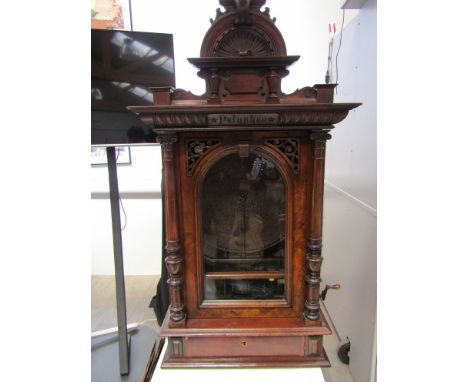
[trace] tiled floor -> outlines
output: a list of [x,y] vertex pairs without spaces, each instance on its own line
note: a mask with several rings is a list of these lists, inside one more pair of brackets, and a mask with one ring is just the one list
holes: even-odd
[[[159,276],[125,276],[127,319],[128,323],[143,323],[147,326],[158,328],[155,315],[153,309],[149,307],[150,300],[155,293]],[[114,276],[91,276],[92,293],[91,300],[92,304],[91,331],[97,331],[117,326],[117,319],[115,289],[115,283]]]
[[[139,323],[152,329],[157,331],[158,327],[153,310],[148,307],[150,300],[155,293],[158,276],[125,276],[127,309],[127,319],[128,323]],[[91,276],[92,292],[92,310],[91,325],[92,331],[95,331],[117,326],[115,295],[115,282],[113,276]],[[324,345],[332,366],[331,368],[322,369],[323,374],[326,382],[353,382],[348,366],[341,363],[337,356],[337,349],[339,345],[338,337],[334,335],[324,337]]]

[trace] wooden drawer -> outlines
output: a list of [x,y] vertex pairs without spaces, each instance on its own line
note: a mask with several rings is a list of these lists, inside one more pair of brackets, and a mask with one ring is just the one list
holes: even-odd
[[300,335],[295,337],[200,337],[188,337],[183,339],[183,353],[185,357],[236,357],[259,356],[304,356],[305,352],[305,339]]

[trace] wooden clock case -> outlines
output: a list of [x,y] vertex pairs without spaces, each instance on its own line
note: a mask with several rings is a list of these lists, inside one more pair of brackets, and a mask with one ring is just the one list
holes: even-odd
[[[322,345],[323,336],[332,333],[319,305],[325,147],[330,132],[359,103],[333,103],[334,83],[302,88],[291,94],[281,92],[281,81],[288,73],[288,69],[300,56],[288,56],[283,38],[266,8],[262,11],[265,0],[219,0],[225,11],[219,9],[202,43],[200,58],[189,59],[199,70],[198,75],[206,81],[206,93],[200,97],[181,89],[153,88],[154,106],[129,108],[152,127],[162,148],[166,242],[165,261],[169,276],[170,306],[161,329],[161,335],[168,338],[168,346],[162,367],[288,367],[297,366],[328,367],[329,362]],[[272,189],[278,196],[269,199]]]

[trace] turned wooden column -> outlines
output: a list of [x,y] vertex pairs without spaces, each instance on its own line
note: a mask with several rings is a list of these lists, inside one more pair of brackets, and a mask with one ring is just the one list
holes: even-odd
[[321,255],[322,239],[323,196],[324,185],[325,155],[326,140],[332,137],[326,132],[319,132],[310,134],[312,144],[313,156],[311,170],[312,185],[311,189],[310,230],[309,238],[306,245],[306,274],[305,278],[306,286],[306,296],[304,318],[308,321],[318,321],[320,317],[320,307],[319,303],[320,295],[320,284],[321,280],[320,275],[321,265],[323,259]]
[[267,99],[265,100],[269,103],[279,103],[278,91],[281,78],[278,72],[278,68],[277,68],[271,67],[273,68],[270,68],[266,77],[269,89],[269,93]]
[[168,280],[170,304],[169,309],[170,321],[168,326],[175,327],[185,326],[185,317],[186,317],[183,292],[183,258],[181,254],[179,235],[179,228],[177,200],[177,190],[174,163],[174,145],[177,140],[177,135],[159,135],[157,140],[162,146],[164,190],[165,222],[166,235],[165,262],[168,273]]
[[210,69],[208,76],[208,81],[210,89],[210,96],[207,101],[208,104],[217,104],[221,103],[221,101],[219,95],[219,91],[221,80],[218,69]]

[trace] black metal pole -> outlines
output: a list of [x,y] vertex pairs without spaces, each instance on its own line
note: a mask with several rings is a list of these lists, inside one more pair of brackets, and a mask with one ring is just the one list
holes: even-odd
[[111,209],[113,240],[115,273],[116,295],[116,300],[118,327],[119,359],[120,369],[120,375],[127,375],[129,372],[129,348],[127,328],[126,305],[123,258],[122,240],[121,229],[119,195],[117,171],[115,147],[107,147],[107,155],[109,179],[109,188]]

